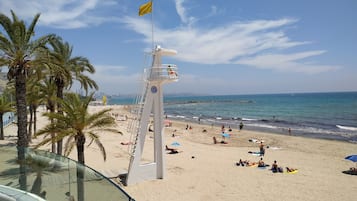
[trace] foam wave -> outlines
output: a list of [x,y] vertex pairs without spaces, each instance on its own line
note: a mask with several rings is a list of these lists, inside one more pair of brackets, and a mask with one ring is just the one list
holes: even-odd
[[257,119],[243,118],[241,119],[244,121],[257,121]]
[[335,126],[338,127],[340,129],[353,131],[357,131],[357,127],[353,127],[338,125]]
[[259,127],[264,128],[274,129],[278,129],[280,127],[270,125],[262,124],[249,124],[249,126]]

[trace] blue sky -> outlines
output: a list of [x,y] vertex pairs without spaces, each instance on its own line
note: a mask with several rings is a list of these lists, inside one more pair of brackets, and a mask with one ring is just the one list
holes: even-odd
[[37,12],[41,15],[36,31],[36,36],[55,33],[73,45],[73,55],[87,57],[96,68],[96,74],[91,76],[99,85],[99,91],[109,94],[131,94],[141,92],[141,78],[143,69],[150,66],[150,58],[144,54],[152,49],[152,33],[151,18],[154,23],[154,41],[163,47],[177,50],[178,54],[173,57],[165,57],[162,63],[172,63],[178,65],[180,81],[165,85],[165,93],[226,94],[287,93],[345,91],[357,91],[357,61],[356,57],[357,47],[357,0],[297,0],[293,1],[275,0],[154,0],[153,15],[138,16],[138,7],[149,0],[0,0],[0,12],[9,15],[11,8],[20,17],[29,22]]

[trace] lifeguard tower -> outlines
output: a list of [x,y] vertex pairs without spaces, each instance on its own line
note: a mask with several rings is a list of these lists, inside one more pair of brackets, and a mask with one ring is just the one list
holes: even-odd
[[[166,49],[156,46],[152,53],[152,59],[153,57],[152,66],[148,69],[145,70],[146,74],[144,78],[144,87],[143,92],[137,103],[137,118],[131,129],[132,135],[132,145],[129,151],[131,155],[128,171],[126,178],[126,185],[130,185],[142,181],[146,180],[163,179],[165,171],[164,158],[164,154],[165,148],[164,148],[163,101],[163,93],[162,84],[178,81],[177,66],[173,64],[162,64],[162,56],[172,56],[178,53],[174,50]],[[141,161],[144,148],[144,145],[149,126],[151,115],[153,119],[153,129],[154,151],[153,162],[143,164]]]

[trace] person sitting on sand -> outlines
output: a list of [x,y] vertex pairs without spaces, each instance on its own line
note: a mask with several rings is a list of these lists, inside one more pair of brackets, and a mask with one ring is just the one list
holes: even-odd
[[252,166],[257,164],[257,162],[251,162],[248,160],[244,160],[243,162],[241,158],[239,161],[239,162],[236,163],[237,166]]
[[247,160],[242,161],[242,159],[240,159],[239,162],[236,163],[237,166],[244,166],[250,162]]
[[258,167],[265,167],[266,166],[263,160],[263,158],[259,158],[261,159],[258,161]]
[[222,139],[219,143],[217,140],[215,136],[213,136],[213,140],[214,144],[220,143],[223,144],[229,144],[223,140]]
[[273,173],[280,172],[282,173],[283,171],[284,170],[280,167],[278,167],[277,162],[275,159],[273,165],[272,163],[272,168],[271,169]]

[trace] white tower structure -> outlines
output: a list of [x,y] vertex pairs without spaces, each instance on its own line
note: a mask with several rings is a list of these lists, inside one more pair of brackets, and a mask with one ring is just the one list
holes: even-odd
[[[133,125],[132,133],[134,139],[132,139],[131,157],[126,180],[126,185],[130,185],[142,181],[147,180],[160,179],[164,178],[165,169],[164,160],[164,152],[165,150],[164,145],[163,104],[163,92],[162,85],[166,83],[173,82],[178,80],[177,69],[176,65],[172,64],[162,64],[161,56],[170,56],[178,54],[175,50],[165,49],[158,46],[153,51],[152,55],[153,57],[152,66],[146,70],[146,75],[143,93],[139,100],[137,113],[138,113],[137,121],[136,125]],[[154,134],[153,138],[154,142],[154,151],[153,162],[142,164],[141,161],[145,142],[146,134],[147,134],[150,121],[151,113],[153,117],[153,130]]]

